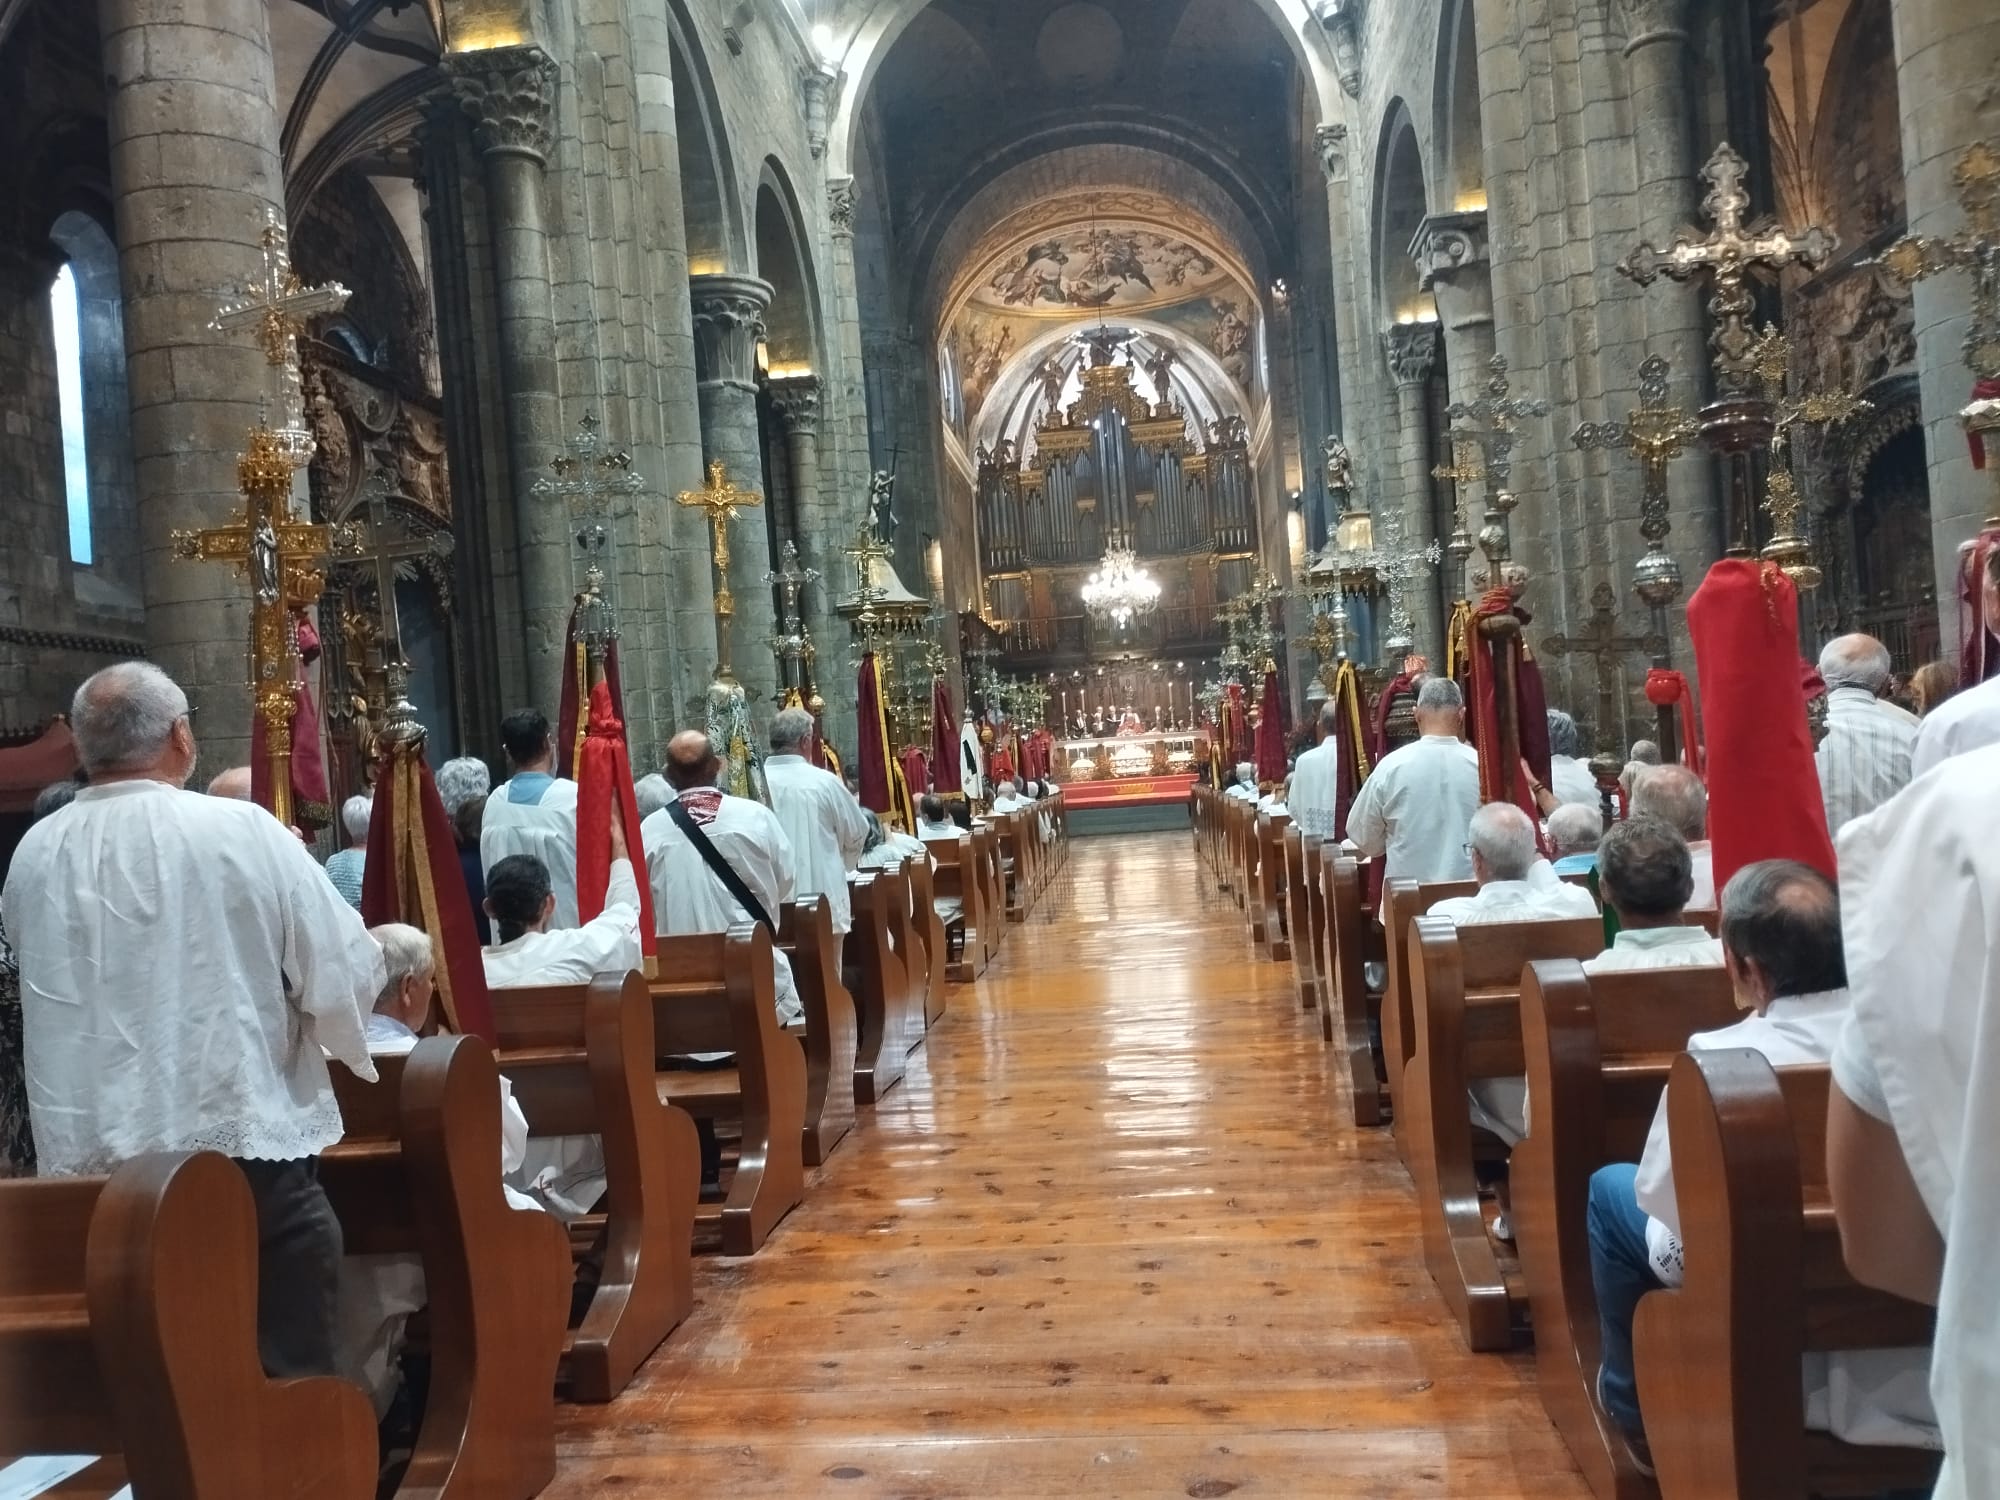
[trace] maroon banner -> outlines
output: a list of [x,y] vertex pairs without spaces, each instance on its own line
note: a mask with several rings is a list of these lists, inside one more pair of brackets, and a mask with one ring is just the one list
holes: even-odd
[[613,709],[609,679],[597,683],[591,690],[589,723],[578,762],[577,847],[578,921],[587,923],[604,911],[611,866],[610,819],[615,807],[638,884],[641,919],[640,935],[642,952],[650,957],[656,948],[650,881],[646,874],[639,816],[624,726]]
[[959,725],[951,705],[948,681],[943,675],[934,677],[932,713],[931,763],[934,792],[945,796],[962,795],[963,784]]

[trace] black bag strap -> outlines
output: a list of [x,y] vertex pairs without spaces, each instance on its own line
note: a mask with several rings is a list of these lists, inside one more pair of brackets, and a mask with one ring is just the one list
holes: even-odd
[[746,883],[714,846],[700,826],[677,798],[667,803],[667,810],[671,819],[685,835],[703,861],[721,882],[727,891],[752,918],[776,938],[777,929],[770,915]]

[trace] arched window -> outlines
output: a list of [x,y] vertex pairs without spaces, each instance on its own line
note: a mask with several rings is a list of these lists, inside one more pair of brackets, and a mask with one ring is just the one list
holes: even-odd
[[54,337],[70,553],[72,563],[86,567],[94,561],[80,348],[80,316],[75,276],[67,263],[58,272],[50,290],[52,326]]

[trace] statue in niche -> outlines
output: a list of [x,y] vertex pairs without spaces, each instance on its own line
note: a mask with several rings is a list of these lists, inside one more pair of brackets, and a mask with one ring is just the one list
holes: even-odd
[[429,509],[437,508],[430,467],[410,442],[396,444],[394,456],[399,488],[406,497]]
[[1354,483],[1351,454],[1339,435],[1329,435],[1322,446],[1326,489],[1329,494],[1347,495],[1353,491]]
[[275,532],[269,519],[264,518],[259,521],[251,539],[250,570],[255,597],[260,603],[271,604],[278,600],[280,592],[278,544]]
[[897,520],[893,508],[893,491],[897,475],[892,471],[876,470],[871,479],[869,489],[869,506],[874,528],[878,537],[885,541],[893,540]]
[[315,459],[323,475],[327,496],[345,496],[352,471],[352,452],[345,422],[328,386],[324,372],[317,366],[307,365],[304,378],[307,416],[316,446]]

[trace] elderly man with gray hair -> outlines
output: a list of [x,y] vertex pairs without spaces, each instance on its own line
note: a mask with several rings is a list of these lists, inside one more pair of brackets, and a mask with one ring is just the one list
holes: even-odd
[[797,895],[820,895],[828,903],[835,935],[845,934],[853,924],[846,874],[855,867],[868,842],[869,824],[859,804],[838,776],[811,763],[807,756],[815,727],[811,714],[803,708],[785,708],[774,716],[770,730],[771,755],[764,765],[771,806],[794,853]]
[[1716,907],[1712,845],[1707,832],[1708,800],[1705,784],[1693,771],[1682,765],[1662,765],[1642,768],[1633,781],[1630,814],[1656,817],[1677,830],[1687,847],[1692,887],[1684,905],[1699,910]]
[[[1600,791],[1583,755],[1580,732],[1573,717],[1561,709],[1548,709],[1547,722],[1551,754],[1551,771],[1548,788],[1559,805],[1580,805],[1597,808],[1601,805]],[[1544,810],[1549,811],[1548,804],[1543,803]]]
[[1837,637],[1823,648],[1817,666],[1827,688],[1827,734],[1814,755],[1830,833],[1895,796],[1912,779],[1912,757],[1920,721],[1885,698],[1894,684],[1888,648],[1873,637],[1858,633]]
[[1235,780],[1225,791],[1226,796],[1254,802],[1259,798],[1256,767],[1253,762],[1245,761],[1237,764],[1235,768]]
[[1462,925],[1544,920],[1597,915],[1596,903],[1586,889],[1563,882],[1550,871],[1536,868],[1542,862],[1535,824],[1520,808],[1501,801],[1482,805],[1470,820],[1467,846],[1478,891],[1470,896],[1449,898],[1435,904],[1428,913]]
[[1385,756],[1362,786],[1349,811],[1348,837],[1364,854],[1385,857],[1384,879],[1412,878],[1421,881],[1464,880],[1473,874],[1465,832],[1480,801],[1478,758],[1473,748],[1462,739],[1465,706],[1458,685],[1447,677],[1429,677],[1418,691],[1415,718],[1420,737]]

